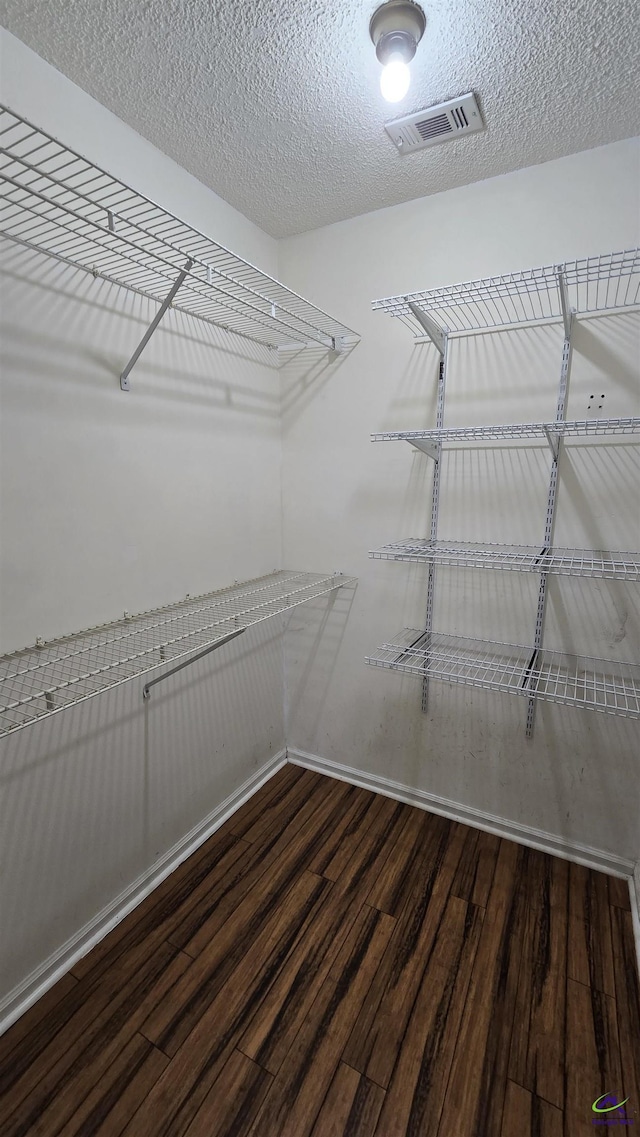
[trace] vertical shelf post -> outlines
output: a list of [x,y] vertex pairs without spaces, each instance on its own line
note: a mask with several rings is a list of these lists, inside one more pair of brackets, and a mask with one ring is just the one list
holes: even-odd
[[[406,300],[409,308],[417,321],[438,350],[440,357],[438,376],[438,390],[436,426],[438,430],[442,429],[444,421],[444,404],[448,342],[448,328],[442,328],[415,303],[407,297]],[[437,537],[439,497],[441,470],[442,443],[439,439],[431,455],[434,461],[434,465],[430,530],[430,542],[435,542]],[[435,565],[432,560],[429,566],[425,631],[422,643],[428,654],[432,635],[435,583]],[[426,673],[423,680],[421,709],[424,714],[428,712],[429,681]]]
[[[575,314],[570,308],[565,274],[562,267],[557,268],[557,279],[565,334],[563,345],[560,379],[558,391],[555,421],[562,422],[566,420],[566,408],[572,353],[572,334]],[[548,493],[543,548],[545,552],[552,546],[557,504],[559,463],[563,445],[563,437],[559,433],[555,439],[555,446],[549,441],[553,456]],[[528,682],[531,683],[532,676],[536,669],[539,653],[543,643],[548,584],[548,573],[542,572],[540,580],[534,638],[534,648],[528,669]],[[533,735],[537,700],[533,692],[528,701],[526,728],[526,737],[531,739]]]
[[[442,448],[442,442],[438,441],[434,461],[430,530],[430,540],[432,544],[437,541]],[[445,332],[442,341],[442,346],[438,372],[437,421],[437,429],[443,428],[447,360],[448,352],[448,339]],[[426,634],[424,643],[427,651],[430,647],[433,623],[436,566],[433,560],[429,563],[425,628]],[[428,674],[423,679],[421,709],[424,714],[428,712],[429,684]]]

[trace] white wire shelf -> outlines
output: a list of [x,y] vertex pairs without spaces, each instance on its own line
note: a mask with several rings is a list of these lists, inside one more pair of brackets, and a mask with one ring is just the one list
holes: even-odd
[[549,266],[376,300],[372,307],[399,319],[420,339],[425,335],[425,326],[420,320],[420,313],[441,332],[446,331],[454,336],[518,325],[561,320],[563,315],[560,279],[565,281],[567,300],[578,316],[639,306],[640,302],[640,249],[634,248],[615,253],[602,254]]
[[247,628],[346,585],[355,584],[355,578],[280,570],[270,575],[82,632],[0,657],[0,737],[4,736],[134,678],[214,644],[231,633]]
[[627,717],[640,717],[640,666],[593,658],[580,657],[542,649],[536,652],[531,647],[404,629],[390,642],[384,644],[365,661],[371,665],[454,683],[484,688]]
[[543,548],[539,546],[465,542],[410,538],[397,542],[391,543],[369,552],[371,558],[413,563],[425,563],[456,567],[521,571],[585,577],[636,581],[640,580],[640,552],[602,551],[571,548]]
[[0,106],[0,232],[10,239],[162,303],[188,261],[193,262],[173,304],[175,308],[250,339],[274,347],[314,344],[344,348],[360,338],[350,329],[264,273],[99,168],[7,108]]
[[498,425],[489,425],[406,431],[378,432],[370,435],[373,442],[402,440],[417,445],[421,442],[434,444],[456,442],[472,442],[531,439],[546,439],[550,437],[582,437],[589,438],[607,435],[622,435],[640,432],[640,417],[625,417],[621,418],[598,419]]

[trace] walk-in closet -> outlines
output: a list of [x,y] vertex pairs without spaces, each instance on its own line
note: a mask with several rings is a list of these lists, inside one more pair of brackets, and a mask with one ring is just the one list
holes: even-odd
[[637,134],[638,16],[630,0],[580,7],[433,2],[252,4],[4,1],[0,35],[0,1134],[12,1137],[569,1137],[640,1125],[640,144]]

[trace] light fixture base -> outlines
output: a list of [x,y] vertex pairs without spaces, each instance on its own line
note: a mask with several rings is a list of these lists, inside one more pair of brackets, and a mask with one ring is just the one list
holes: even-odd
[[414,57],[418,43],[422,37],[426,26],[426,18],[421,7],[412,0],[388,0],[374,11],[370,24],[370,36],[375,47],[378,60],[384,65],[394,57],[408,63]]

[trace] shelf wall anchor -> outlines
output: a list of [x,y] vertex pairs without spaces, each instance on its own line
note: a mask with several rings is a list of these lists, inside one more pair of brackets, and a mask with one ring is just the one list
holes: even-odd
[[130,391],[129,373],[137,361],[166,312],[191,269],[194,261],[188,259],[184,268],[180,273],[138,346],[122,372],[120,379],[120,386],[123,391]]

